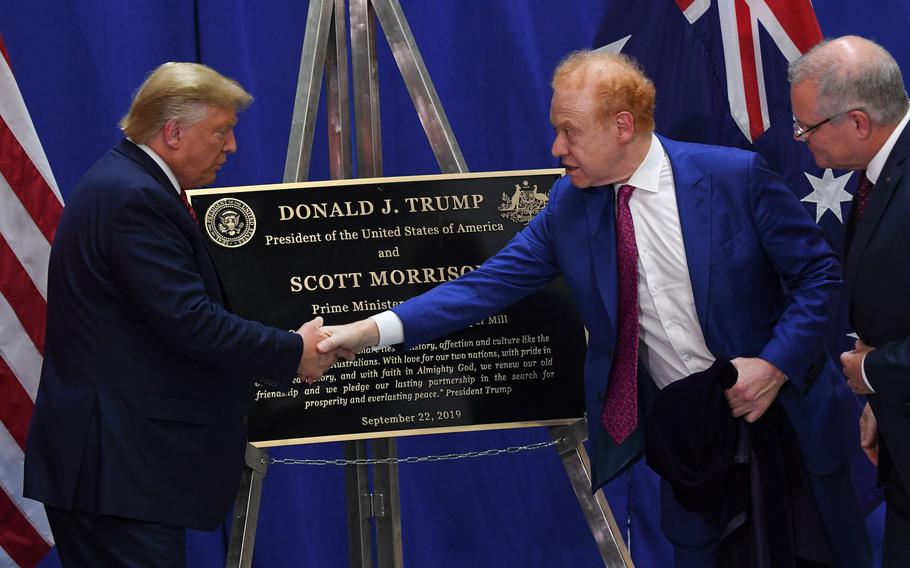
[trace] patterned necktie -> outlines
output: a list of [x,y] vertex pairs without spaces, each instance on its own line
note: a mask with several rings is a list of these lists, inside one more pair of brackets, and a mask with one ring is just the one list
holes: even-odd
[[874,186],[871,181],[867,178],[864,170],[862,173],[856,189],[856,207],[855,222],[858,224],[863,215]]
[[187,210],[195,223],[198,225],[198,220],[195,212],[189,202],[185,191],[181,190],[179,194],[180,199],[184,206]]
[[601,420],[602,424],[615,443],[621,443],[633,432],[637,424],[637,370],[639,339],[638,258],[633,222],[628,202],[634,188],[624,184],[618,189],[616,231],[618,282],[618,312],[617,343],[607,388]]

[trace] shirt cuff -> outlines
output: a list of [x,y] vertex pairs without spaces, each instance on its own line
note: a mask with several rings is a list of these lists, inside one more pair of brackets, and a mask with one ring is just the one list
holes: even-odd
[[393,311],[385,311],[369,317],[376,323],[379,334],[379,339],[378,343],[374,348],[382,348],[392,345],[399,344],[404,342],[404,334],[403,325],[399,317]]
[[874,389],[869,382],[865,370],[865,362],[866,356],[863,356],[861,363],[861,367],[862,377],[865,384],[869,390],[875,393]]

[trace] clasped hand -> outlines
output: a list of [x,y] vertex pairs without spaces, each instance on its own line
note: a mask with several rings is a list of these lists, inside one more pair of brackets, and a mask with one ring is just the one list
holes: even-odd
[[317,345],[325,341],[329,336],[322,327],[323,321],[322,317],[317,317],[302,325],[296,332],[303,339],[303,352],[297,372],[299,377],[311,384],[321,377],[338,359],[353,360],[355,353],[341,345],[330,349],[318,350]]
[[874,349],[866,344],[861,340],[857,339],[854,350],[843,352],[840,357],[844,375],[846,376],[849,387],[857,394],[875,394],[868,386],[863,378],[863,361],[867,354]]
[[335,326],[326,326],[320,329],[329,337],[319,342],[317,348],[320,353],[330,353],[338,349],[346,350],[352,353],[358,353],[364,349],[379,344],[379,331],[377,325],[373,319],[368,318],[343,325]]

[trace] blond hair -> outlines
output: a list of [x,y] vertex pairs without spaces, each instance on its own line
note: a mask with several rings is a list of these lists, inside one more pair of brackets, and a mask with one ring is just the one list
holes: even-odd
[[122,132],[136,143],[143,144],[148,142],[164,125],[168,120],[177,120],[189,125],[204,118],[208,106],[232,108],[238,111],[244,110],[253,102],[253,97],[235,81],[202,64],[183,62],[169,62],[161,65],[150,73],[135,94],[129,110],[119,123]]
[[578,89],[585,87],[592,88],[598,104],[596,111],[596,119],[602,122],[622,111],[627,111],[633,116],[636,130],[651,132],[654,128],[654,112],[656,89],[634,60],[626,55],[587,50],[574,51],[564,58],[555,69],[551,83],[553,89],[561,88]]

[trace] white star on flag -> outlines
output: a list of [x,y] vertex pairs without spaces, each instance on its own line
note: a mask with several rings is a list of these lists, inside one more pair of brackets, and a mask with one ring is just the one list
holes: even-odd
[[853,173],[853,171],[835,178],[831,169],[824,169],[823,177],[819,178],[805,172],[805,175],[812,186],[814,190],[800,201],[816,203],[816,222],[818,223],[826,211],[832,211],[839,221],[843,223],[841,203],[852,201],[851,194],[843,190]]
[[625,36],[625,37],[603,46],[595,50],[595,51],[615,54],[619,54],[625,45],[627,41],[632,37],[630,35]]

